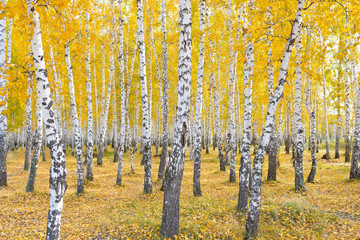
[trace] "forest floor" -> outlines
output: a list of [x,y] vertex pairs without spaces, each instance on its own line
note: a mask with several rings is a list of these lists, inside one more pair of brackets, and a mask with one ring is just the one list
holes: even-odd
[[[265,162],[263,174],[264,182],[259,239],[360,239],[360,181],[348,181],[350,164],[344,162],[343,151],[340,159],[318,160],[318,169],[315,183],[306,185],[306,192],[301,194],[294,191],[294,173],[291,156],[281,152],[277,176],[278,182],[266,182],[267,170],[267,158]],[[135,153],[134,164],[136,174],[131,173],[128,153],[126,154],[123,172],[123,186],[116,186],[117,163],[113,163],[113,154],[110,146],[104,157],[103,166],[97,166],[94,158],[94,181],[87,183],[85,187],[85,194],[78,196],[76,192],[76,160],[68,153],[66,157],[68,172],[68,189],[65,196],[62,217],[61,235],[63,239],[161,239],[160,233],[163,193],[159,190],[161,186],[157,179],[159,157],[153,157],[153,194],[143,195],[143,184],[144,168],[140,165],[141,155]],[[180,239],[241,239],[244,234],[246,215],[236,212],[238,189],[238,170],[240,162],[240,154],[236,158],[237,183],[229,183],[229,169],[225,172],[219,171],[219,165],[216,151],[211,150],[209,154],[202,153],[201,178],[203,197],[193,197],[192,188],[193,162],[189,161],[187,153],[181,191],[180,212]],[[24,151],[20,150],[8,154],[8,186],[0,189],[0,239],[44,239],[46,234],[46,226],[48,206],[48,185],[50,161],[49,152],[47,152],[45,163],[40,160],[34,193],[24,193],[28,172],[23,171]],[[304,178],[306,179],[311,167],[310,152],[304,151]],[[317,155],[319,159],[325,153],[321,151]]]

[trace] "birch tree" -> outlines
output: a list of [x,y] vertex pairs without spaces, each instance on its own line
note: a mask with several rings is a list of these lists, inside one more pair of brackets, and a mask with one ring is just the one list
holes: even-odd
[[355,118],[354,133],[353,147],[351,164],[350,173],[350,179],[360,179],[359,156],[360,158],[360,77],[358,77],[358,80],[356,84],[358,85],[357,91],[356,110]]
[[86,165],[86,178],[89,182],[93,180],[93,173],[92,169],[93,161],[93,151],[94,141],[93,118],[92,95],[91,85],[92,85],[91,71],[90,60],[91,62],[90,43],[90,23],[89,25],[90,18],[89,13],[87,10],[86,13],[86,56],[85,60],[86,64],[86,82],[87,104],[87,130],[86,151],[86,155],[85,159]]
[[60,239],[61,214],[63,206],[63,200],[67,187],[66,177],[67,173],[66,168],[65,156],[55,123],[53,105],[51,98],[49,83],[47,76],[47,71],[45,66],[44,53],[42,43],[40,24],[40,17],[35,8],[34,2],[31,0],[25,0],[28,7],[28,12],[33,24],[33,35],[31,41],[36,80],[37,82],[38,96],[41,100],[42,109],[45,127],[46,137],[50,151],[52,162],[51,162],[49,183],[50,203],[48,215],[47,234],[47,239]]
[[230,96],[229,113],[228,111],[229,117],[228,125],[229,131],[228,136],[230,137],[229,141],[230,159],[230,171],[229,182],[235,182],[236,180],[235,166],[236,146],[236,138],[234,110],[235,106],[235,61],[236,57],[233,49],[232,26],[232,9],[231,0],[228,0],[228,8],[229,16],[228,27],[230,32],[229,43],[230,50],[229,52],[230,56],[229,77]]
[[162,134],[162,149],[158,173],[158,179],[163,181],[165,168],[168,157],[168,112],[169,114],[168,105],[169,100],[168,91],[168,73],[167,50],[167,42],[166,13],[165,0],[161,0],[161,21],[163,37],[162,42],[162,47],[163,69],[163,74],[162,79],[163,91],[162,114]]
[[323,87],[323,91],[324,109],[324,116],[326,140],[326,148],[325,159],[329,160],[330,158],[329,141],[330,143],[329,136],[329,129],[327,115],[327,102],[326,87],[325,74],[324,70],[324,66],[322,66],[322,73]]
[[350,101],[349,70],[349,37],[350,37],[348,32],[350,27],[349,16],[348,7],[348,3],[346,3],[345,10],[345,25],[346,29],[345,38],[345,52],[346,50],[345,59],[345,116],[346,124],[345,145],[345,162],[350,162],[351,145],[350,122]]
[[37,173],[38,163],[40,156],[40,151],[43,144],[42,145],[43,121],[43,116],[41,111],[40,100],[41,99],[37,99],[36,110],[37,122],[34,145],[33,155],[31,159],[31,165],[28,180],[26,185],[25,192],[31,192],[34,190],[36,175]]
[[68,73],[69,89],[70,97],[71,117],[73,122],[74,130],[74,134],[76,151],[77,167],[77,193],[80,194],[84,193],[84,174],[82,158],[83,153],[82,148],[81,129],[77,111],[77,109],[75,97],[75,90],[73,76],[71,61],[70,50],[69,41],[65,46],[65,52],[66,64]]
[[202,196],[201,188],[200,183],[201,159],[201,120],[203,100],[203,86],[204,64],[204,51],[205,29],[205,24],[206,4],[205,0],[200,0],[200,28],[201,34],[200,38],[199,53],[198,74],[197,81],[197,90],[195,112],[194,137],[194,164],[193,187],[193,192],[194,196]]
[[302,47],[302,41],[301,24],[298,29],[296,47],[296,53],[297,51],[296,60],[296,69],[295,73],[296,77],[295,88],[295,103],[294,107],[295,135],[296,142],[295,143],[295,156],[294,160],[295,176],[295,191],[305,191],[304,181],[303,176],[303,160],[304,142],[303,144],[304,136],[304,128],[302,123],[301,108],[301,95],[302,73],[301,69],[302,59],[302,53],[301,55]]
[[121,185],[122,179],[123,158],[124,152],[125,129],[127,109],[125,109],[126,94],[125,83],[125,77],[124,73],[125,69],[124,64],[124,60],[123,39],[123,29],[122,8],[122,0],[119,0],[119,24],[120,28],[119,37],[120,45],[119,43],[120,50],[120,54],[119,58],[120,64],[120,76],[121,98],[121,115],[120,136],[118,150],[118,159],[119,159],[117,176],[116,183],[117,185]]
[[247,27],[252,25],[252,17],[254,6],[253,0],[248,0],[248,7],[250,11],[248,15],[248,19],[244,18],[244,41],[246,45],[245,58],[246,59],[244,69],[244,94],[245,98],[244,103],[244,112],[243,141],[243,147],[241,157],[241,164],[239,172],[240,176],[239,187],[239,192],[237,210],[242,212],[246,212],[248,204],[249,180],[251,168],[251,154],[250,150],[251,144],[251,130],[252,108],[252,82],[254,62],[254,46],[252,40],[252,36],[248,32]]
[[165,186],[161,228],[160,232],[168,237],[173,237],[179,234],[179,208],[180,190],[184,167],[184,162],[186,147],[186,135],[188,130],[190,113],[190,100],[191,78],[191,0],[180,0],[179,7],[179,24],[180,28],[179,43],[178,81],[178,99],[176,117],[176,122],[174,128],[175,132],[174,137],[173,148],[168,167],[165,176]]
[[[210,79],[213,90],[214,101],[215,117],[216,141],[217,140],[218,153],[220,165],[220,171],[225,171],[226,169],[225,159],[224,159],[222,147],[222,139],[220,117],[220,101],[215,78],[214,68],[212,68],[211,73]],[[211,51],[210,56],[211,65],[214,66],[214,52],[212,40],[209,37],[209,47]]]
[[[269,49],[267,53],[267,62],[268,84],[268,101],[270,102],[274,92],[274,71],[272,62],[272,50],[273,52],[272,39],[273,32],[272,23],[272,16],[271,7],[269,6],[266,11],[268,28],[267,42]],[[268,170],[267,181],[276,181],[276,170],[277,166],[276,162],[277,156],[277,143],[278,141],[276,133],[276,126],[274,125],[270,139],[268,153]]]
[[32,124],[31,105],[31,94],[32,94],[31,90],[32,78],[32,74],[30,73],[30,69],[29,69],[27,85],[27,91],[26,110],[26,146],[25,157],[24,170],[29,170],[29,167],[31,159],[32,139]]
[[140,73],[141,91],[142,113],[142,145],[144,150],[143,155],[143,159],[145,172],[144,183],[144,193],[152,193],[152,175],[151,171],[152,167],[151,162],[151,144],[150,140],[151,136],[149,108],[148,93],[147,83],[146,76],[146,70],[145,47],[144,33],[143,26],[143,7],[142,0],[137,0],[137,13],[138,33],[137,31],[138,39],[139,50],[140,66]]
[[[6,17],[3,16],[0,20],[0,69],[2,69],[0,73],[0,102],[2,103],[0,106],[0,186],[7,186],[7,166],[6,162],[7,150],[7,116],[5,112],[7,110],[6,95],[6,83],[7,83],[5,71],[6,61]],[[1,0],[0,4],[4,5],[6,4],[6,0]]]
[[[109,111],[110,102],[112,85],[114,81],[114,71],[115,71],[113,51],[114,47],[114,41],[112,40],[110,52],[110,72],[109,76],[108,85],[106,96],[105,104],[102,106],[106,106],[105,107],[102,113],[101,120],[102,118],[101,126],[101,130],[99,138],[99,141],[98,150],[99,148],[97,160],[97,165],[102,165],[103,163],[103,155],[105,147],[106,141],[105,142],[107,127],[107,123]],[[105,78],[105,60],[103,57],[103,78]]]
[[269,104],[264,127],[259,147],[256,153],[253,165],[252,177],[251,194],[245,232],[245,238],[251,238],[256,236],[258,232],[258,228],[260,217],[261,196],[262,184],[262,170],[265,152],[267,146],[269,142],[271,133],[274,123],[274,117],[277,106],[283,95],[283,89],[285,84],[287,73],[288,64],[298,31],[302,22],[302,12],[305,0],[298,0],[298,3],[296,16],[292,24],[292,29],[286,45],[282,60],[276,90],[275,88],[274,94]]

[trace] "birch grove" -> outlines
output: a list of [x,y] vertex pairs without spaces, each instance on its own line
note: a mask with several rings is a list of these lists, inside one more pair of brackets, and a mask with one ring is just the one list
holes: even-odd
[[302,239],[306,238],[357,239],[360,228],[355,220],[360,213],[356,205],[359,178],[360,134],[359,22],[360,8],[357,1],[278,1],[268,0],[256,1],[184,0],[88,1],[78,0],[68,1],[0,0],[0,230],[0,238],[22,238],[149,239],[171,238],[192,239]]

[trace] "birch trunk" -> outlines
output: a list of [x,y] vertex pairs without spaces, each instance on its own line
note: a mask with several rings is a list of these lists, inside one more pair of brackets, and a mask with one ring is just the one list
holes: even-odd
[[84,193],[84,173],[82,159],[82,144],[80,124],[78,117],[76,102],[75,96],[75,92],[72,69],[69,44],[68,42],[65,46],[65,53],[67,69],[68,73],[69,89],[70,97],[71,117],[73,122],[74,128],[74,134],[76,151],[77,167],[77,194],[81,194]]
[[26,146],[25,157],[24,170],[29,170],[31,157],[32,143],[32,126],[31,101],[31,96],[32,74],[30,73],[30,69],[29,69],[27,85],[27,91],[26,110]]
[[228,129],[230,136],[229,142],[230,164],[230,171],[229,182],[235,182],[236,180],[235,166],[236,146],[236,136],[234,112],[235,106],[235,61],[236,57],[233,48],[233,42],[232,33],[233,29],[232,24],[232,14],[233,16],[232,9],[231,0],[228,0],[228,7],[229,17],[228,26],[230,34],[229,41],[230,50],[229,54],[230,59],[229,74],[230,80],[229,78],[230,95],[229,114]]
[[[96,74],[97,70],[95,65],[93,68],[93,76],[94,82],[93,80],[95,87],[94,85],[95,103],[95,115],[98,116],[99,116],[99,109],[98,96],[97,81]],[[93,150],[96,151],[97,151],[98,139],[100,126],[99,123],[99,118],[96,118],[92,120],[95,120],[95,128],[93,131]],[[94,57],[92,58],[96,59],[96,44],[94,44]],[[86,176],[89,182],[91,178]],[[90,168],[89,171],[87,168],[87,172],[90,172]],[[92,168],[91,171],[92,173]],[[93,157],[94,159],[94,156]]]
[[295,146],[294,144],[295,150],[294,167],[295,169],[295,191],[305,191],[305,188],[303,176],[303,166],[304,136],[304,128],[302,123],[301,112],[301,96],[302,74],[301,66],[302,62],[302,53],[301,55],[302,47],[302,41],[301,24],[297,34],[296,53],[297,51],[296,60],[296,65],[297,65],[295,73],[296,74],[295,91],[294,119],[295,123],[294,128],[295,126]]
[[55,115],[57,126],[57,127],[59,130],[59,135],[62,142],[64,142],[62,130],[63,126],[62,125],[62,121],[61,114],[62,104],[61,97],[59,92],[62,88],[61,84],[60,79],[57,75],[53,53],[53,48],[51,44],[50,47],[50,57],[52,70],[55,84],[55,109]]
[[209,154],[209,150],[211,142],[212,137],[211,126],[211,119],[212,105],[212,101],[211,84],[211,82],[208,90],[209,94],[208,99],[209,104],[208,105],[207,124],[206,144],[206,154]]
[[200,0],[200,28],[201,34],[200,38],[199,53],[198,74],[197,81],[197,90],[195,110],[194,138],[194,164],[193,187],[193,192],[194,196],[202,196],[200,181],[201,163],[201,120],[203,100],[203,86],[204,64],[204,54],[205,26],[206,3],[205,0]]
[[267,145],[268,145],[271,133],[274,123],[274,118],[277,106],[283,95],[283,89],[285,84],[287,73],[287,69],[292,50],[294,45],[297,33],[302,21],[302,12],[304,4],[304,0],[298,0],[297,12],[290,35],[287,42],[281,64],[277,86],[274,92],[274,94],[269,104],[269,106],[261,139],[259,148],[258,149],[254,160],[252,177],[251,196],[246,224],[245,234],[245,238],[251,238],[256,236],[258,232],[258,228],[260,217],[261,196],[262,184],[262,170],[265,152]]
[[291,105],[288,97],[287,102],[287,106],[286,123],[286,127],[285,125],[286,130],[285,143],[285,148],[286,154],[290,154],[291,139],[290,128],[290,109]]
[[212,40],[209,37],[209,48],[211,49],[210,58],[212,68],[211,73],[210,79],[213,90],[214,101],[215,117],[216,141],[217,140],[218,153],[220,165],[220,171],[225,171],[226,169],[225,164],[225,160],[223,155],[222,144],[222,139],[220,117],[220,102],[219,95],[217,89],[214,70],[214,52]]
[[53,102],[51,98],[49,83],[47,76],[47,71],[45,66],[44,53],[42,44],[40,24],[40,17],[35,8],[33,0],[27,0],[26,2],[28,6],[28,13],[34,23],[34,32],[31,41],[35,71],[36,80],[37,82],[38,96],[41,100],[41,103],[46,132],[46,136],[50,150],[52,162],[50,169],[49,187],[50,203],[48,215],[47,235],[46,239],[60,239],[61,214],[63,206],[63,198],[67,188],[66,177],[67,174],[65,156],[55,123],[53,107]]
[[7,43],[7,61],[6,61],[9,65],[11,62],[11,48],[12,44],[11,46],[12,34],[13,20],[11,17],[9,20],[8,26]]
[[114,150],[114,157],[113,162],[118,162],[118,139],[117,120],[117,109],[116,90],[116,86],[115,77],[114,80],[112,87],[113,88],[112,95],[112,106],[113,110],[112,127],[112,146]]
[[[132,128],[131,132],[129,129],[129,138],[130,152],[130,156],[131,172],[134,174],[135,173],[134,168],[133,162],[134,146],[135,145],[134,142],[135,142],[134,139],[133,134],[134,136],[134,129]],[[127,115],[127,122],[129,122],[129,115]],[[130,125],[129,128],[130,130]]]
[[[317,168],[316,144],[316,140],[315,113],[315,106],[312,109],[312,76],[310,73],[307,80],[307,99],[308,97],[307,109],[309,116],[309,128],[310,126],[309,133],[309,145],[311,153],[311,157],[312,163],[311,170],[307,179],[308,184],[309,183],[314,183],[315,176]],[[314,101],[314,106],[315,104],[316,106],[316,101]],[[310,63],[310,70],[311,68],[311,61]]]
[[340,144],[340,136],[341,128],[340,123],[341,125],[340,105],[340,101],[341,103],[340,96],[340,90],[341,92],[340,83],[341,79],[340,76],[340,72],[339,70],[338,77],[338,81],[337,98],[337,117],[336,130],[336,134],[335,151],[335,159],[338,159],[340,156],[339,152]]
[[319,113],[318,104],[319,106],[318,101],[318,82],[316,86],[315,97],[315,103],[316,119],[316,153],[320,152],[319,151]]
[[142,124],[142,145],[144,150],[143,155],[143,159],[145,172],[144,183],[144,193],[152,193],[152,178],[151,174],[152,170],[151,159],[151,144],[150,140],[151,136],[149,108],[148,93],[146,75],[145,45],[143,25],[143,7],[142,0],[137,0],[137,13],[138,33],[137,31],[139,48],[140,68],[141,95],[142,109],[142,117],[143,115]]
[[[102,165],[103,163],[103,155],[105,147],[106,141],[105,141],[107,129],[107,125],[109,109],[112,84],[114,81],[114,57],[112,53],[114,52],[110,51],[110,74],[108,82],[108,87],[106,97],[105,105],[101,105],[105,107],[102,113],[101,119],[102,119],[100,136],[98,148],[99,150],[97,160],[97,165]],[[103,58],[103,77],[105,77],[105,61]]]
[[[268,84],[268,92],[269,102],[270,102],[274,92],[274,72],[273,65],[271,61],[272,55],[272,39],[273,31],[271,17],[272,13],[271,11],[271,7],[267,7],[267,11],[266,11],[268,23],[268,36],[267,42],[269,49],[267,53],[267,62]],[[277,146],[278,141],[276,131],[276,125],[274,125],[272,131],[272,133],[270,139],[268,153],[268,170],[267,181],[276,181],[276,170],[277,166],[276,162],[277,158]]]
[[[0,187],[7,185],[7,168],[6,164],[7,148],[7,116],[5,112],[3,112],[7,110],[6,93],[6,84],[7,82],[5,74],[6,60],[6,17],[3,17],[0,21],[0,68],[3,69],[0,73],[0,90],[3,94],[0,95],[0,102],[6,102],[0,106]],[[1,3],[5,5],[7,0],[1,0]]]
[[354,135],[353,146],[352,157],[350,173],[350,179],[360,179],[359,159],[360,155],[360,76],[358,79],[357,86],[358,84],[357,92],[356,111],[355,116]]
[[250,11],[248,15],[249,19],[244,18],[244,27],[245,31],[244,36],[244,41],[246,45],[245,53],[246,57],[244,69],[244,94],[245,98],[244,103],[244,112],[243,141],[243,147],[241,157],[241,165],[239,171],[240,178],[239,185],[239,192],[237,210],[242,212],[246,212],[248,204],[249,184],[249,177],[251,169],[251,154],[250,150],[251,144],[251,130],[252,108],[252,82],[254,63],[254,48],[251,35],[247,33],[247,29],[252,23],[252,17],[254,8],[254,4],[253,0],[249,0],[248,5]]
[[90,64],[91,60],[90,45],[91,44],[90,39],[90,25],[89,23],[90,19],[89,12],[86,12],[86,60],[86,82],[87,104],[87,130],[86,153],[85,159],[86,165],[86,178],[89,182],[93,180],[93,173],[92,169],[93,163],[93,154],[94,140],[93,117],[92,95],[92,91],[91,86],[92,88],[91,68]]
[[[122,7],[122,0],[119,0],[119,21],[120,31],[119,35],[120,45],[120,54],[119,58],[120,62],[120,76],[121,98],[121,115],[120,136],[118,150],[118,158],[119,162],[118,165],[118,169],[116,183],[117,185],[121,185],[122,181],[123,158],[124,152],[125,133],[126,129],[125,130],[126,121],[127,111],[125,108],[126,95],[125,82],[125,77],[124,73],[125,69],[124,64],[123,38],[123,30]],[[130,152],[131,157],[132,157],[132,153]],[[133,166],[132,168],[132,173],[133,171]],[[132,160],[131,158],[131,162],[132,164]]]
[[309,183],[313,183],[314,181],[315,176],[317,168],[316,148],[316,138],[315,119],[315,112],[313,111],[311,111],[310,116],[311,131],[310,136],[310,145],[311,153],[312,165],[310,173],[307,179],[308,184]]
[[[348,32],[346,32],[345,35],[345,48],[346,52],[345,59],[345,117],[346,123],[345,144],[345,162],[350,162],[351,147],[350,120],[350,96],[349,75],[349,47]],[[348,5],[346,2],[345,15],[345,19],[346,29],[347,31],[350,29],[349,16],[348,9]]]
[[[114,150],[114,157],[113,162],[118,162],[118,140],[117,119],[117,114],[116,85],[115,78],[114,76],[113,81],[114,81],[112,87],[113,87],[112,96],[112,106],[113,110],[112,127],[112,146]],[[111,34],[111,43],[114,54],[117,49],[115,46],[115,41],[117,41],[117,39],[115,33],[115,29],[114,8],[114,0],[110,0],[109,3],[109,8],[111,23],[111,28],[110,26],[111,31],[110,36]]]
[[43,118],[41,110],[40,101],[38,98],[36,108],[37,121],[37,125],[35,135],[34,147],[33,154],[31,161],[31,166],[29,175],[25,190],[25,192],[33,192],[34,190],[35,181],[37,172],[39,157],[40,159],[40,151],[43,144],[42,145],[43,138],[42,140],[43,134]]
[[325,159],[329,160],[330,159],[329,142],[329,130],[327,116],[327,108],[326,85],[325,78],[324,67],[322,67],[323,89],[324,108],[324,117],[325,125],[326,143],[326,150]]
[[156,76],[158,81],[159,97],[159,104],[157,108],[156,131],[155,143],[156,147],[156,154],[158,154],[158,150],[161,139],[160,134],[161,136],[161,127],[160,125],[161,121],[160,117],[161,113],[161,107],[163,103],[163,96],[161,85],[162,87],[161,71],[158,57],[156,52],[155,41],[153,34],[153,22],[152,24],[153,18],[153,12],[151,9],[150,16],[150,24],[149,28],[151,41],[151,45],[154,55],[156,63]]
[[191,69],[191,0],[180,0],[179,21],[180,30],[179,43],[178,84],[178,100],[176,122],[174,127],[175,133],[173,145],[173,149],[166,172],[165,183],[161,229],[161,233],[171,238],[179,234],[179,210],[180,190],[184,167],[184,162],[186,147],[186,136],[189,124],[190,108]]

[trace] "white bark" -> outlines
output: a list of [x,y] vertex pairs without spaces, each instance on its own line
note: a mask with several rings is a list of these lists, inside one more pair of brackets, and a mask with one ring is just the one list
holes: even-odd
[[[345,144],[345,162],[350,162],[351,143],[350,124],[351,119],[350,114],[350,97],[349,70],[349,39],[348,41],[349,33],[347,32],[345,34],[345,52],[346,50],[345,59],[345,115],[346,123]],[[349,18],[348,5],[346,2],[345,15],[345,23],[346,31],[351,31],[350,30],[350,25]]]
[[179,233],[179,208],[180,190],[184,167],[184,161],[186,148],[186,135],[188,131],[190,111],[191,66],[191,4],[190,0],[180,0],[179,24],[180,28],[179,45],[178,82],[178,102],[177,107],[176,122],[174,127],[175,133],[173,145],[173,149],[166,172],[165,183],[165,190],[164,194],[162,218],[161,233],[166,235],[168,237],[173,237]]
[[[121,98],[121,115],[120,136],[118,150],[118,159],[119,159],[117,176],[116,183],[117,185],[121,185],[122,179],[123,160],[125,136],[125,128],[127,112],[125,108],[126,95],[125,82],[125,77],[124,73],[125,69],[124,64],[123,38],[123,31],[122,8],[122,0],[119,0],[119,19],[120,31],[119,35],[120,41],[120,54],[119,58],[120,62],[120,76]],[[132,149],[130,149],[130,154],[132,158]],[[133,164],[132,166],[132,173],[133,171]],[[132,164],[132,160],[131,158],[131,162]]]
[[36,11],[32,0],[27,0],[26,2],[28,6],[28,13],[34,23],[33,36],[31,42],[36,78],[37,82],[38,96],[41,100],[41,103],[46,132],[46,136],[50,150],[52,162],[50,169],[49,189],[50,201],[48,216],[47,235],[47,239],[60,239],[61,213],[63,206],[63,198],[67,188],[66,177],[67,173],[66,168],[65,156],[55,123],[53,107],[53,102],[51,99],[51,95],[44,58],[44,53],[42,44],[40,24],[40,16]]
[[167,33],[166,22],[166,15],[165,0],[161,0],[161,20],[163,36],[162,42],[163,74],[162,79],[163,87],[163,91],[162,114],[162,128],[163,133],[162,138],[162,149],[160,162],[159,166],[158,177],[159,180],[163,180],[166,163],[168,159],[168,103],[169,99],[168,92],[168,77],[167,54],[167,39],[166,31]]
[[28,179],[25,190],[25,192],[32,192],[34,189],[35,181],[38,165],[38,163],[40,155],[40,151],[43,146],[43,117],[41,110],[40,101],[40,99],[37,100],[36,109],[37,123],[35,135],[34,148],[33,155],[31,161],[31,166]]
[[274,118],[277,106],[283,95],[283,89],[285,84],[287,73],[287,68],[298,30],[302,22],[302,12],[305,0],[298,0],[297,12],[293,24],[291,32],[286,45],[282,60],[276,89],[272,98],[269,104],[269,106],[261,139],[259,148],[258,149],[254,160],[252,176],[251,197],[249,206],[249,210],[247,218],[245,234],[246,237],[253,237],[257,235],[258,231],[258,226],[260,218],[261,195],[262,185],[262,170],[265,152],[267,146],[269,142],[274,123]]
[[210,77],[211,85],[212,85],[214,101],[215,117],[215,127],[217,143],[219,160],[220,164],[220,171],[225,171],[225,162],[223,154],[222,145],[222,141],[220,113],[220,103],[219,94],[217,90],[217,88],[214,69],[214,52],[212,40],[209,37],[209,47],[211,51],[210,54],[210,58],[212,69]]
[[[113,52],[114,51],[110,50],[110,72],[106,97],[106,100],[103,106],[104,106],[104,111],[103,109],[101,118],[102,120],[101,125],[101,129],[99,139],[98,149],[97,165],[102,165],[103,163],[103,155],[105,147],[106,141],[105,141],[107,129],[108,116],[110,103],[111,96],[112,84],[114,81],[114,70],[115,72],[114,59]],[[103,57],[103,78],[105,78],[105,60]],[[102,95],[105,96],[105,94]]]
[[249,0],[248,5],[250,11],[248,15],[248,21],[244,16],[244,41],[246,45],[245,55],[246,59],[244,69],[244,111],[243,136],[243,147],[241,155],[241,164],[239,172],[240,176],[239,187],[239,193],[238,204],[237,208],[239,211],[246,212],[248,204],[249,180],[250,173],[251,169],[251,154],[250,150],[251,144],[251,132],[252,110],[252,83],[254,63],[254,47],[252,37],[248,32],[248,26],[251,26],[252,22],[252,16],[254,8],[254,4],[253,0]]
[[357,83],[358,87],[357,91],[356,112],[354,129],[354,133],[353,148],[351,165],[350,174],[350,179],[360,179],[359,159],[360,153],[360,77],[357,79],[359,79]]
[[230,158],[230,173],[229,182],[236,182],[235,164],[236,148],[236,142],[235,119],[234,114],[235,104],[235,68],[236,54],[233,49],[233,42],[232,33],[233,29],[232,24],[232,14],[233,16],[232,9],[231,0],[228,0],[228,10],[229,16],[228,27],[230,36],[229,39],[229,45],[230,49],[229,54],[230,61],[229,72],[230,101],[228,114],[229,116],[228,127],[228,134],[230,134],[229,144]]
[[60,80],[57,76],[57,74],[54,57],[53,54],[53,48],[51,44],[50,47],[50,56],[52,71],[54,79],[55,85],[55,116],[57,127],[59,130],[59,135],[61,140],[63,138],[62,133],[62,123],[61,114],[62,104],[61,97],[59,91],[61,89],[61,85]]
[[9,20],[8,26],[7,43],[7,61],[6,61],[9,65],[11,62],[11,50],[12,44],[11,46],[12,34],[13,20],[11,17]]
[[151,157],[151,145],[150,140],[151,136],[149,106],[148,93],[146,75],[145,45],[143,25],[143,9],[142,0],[137,0],[137,13],[138,33],[137,31],[139,48],[140,68],[141,95],[142,109],[142,117],[143,115],[142,124],[142,145],[144,149],[143,159],[145,171],[144,184],[144,193],[150,193],[152,192]]
[[327,104],[326,87],[326,83],[325,78],[324,67],[322,67],[322,73],[323,87],[323,91],[324,109],[324,119],[325,125],[326,143],[326,152],[325,157],[328,161],[330,159],[329,142],[329,129],[327,115]]
[[81,132],[80,123],[78,117],[76,102],[75,95],[75,90],[73,76],[71,61],[69,42],[65,46],[65,53],[67,69],[68,73],[69,89],[70,97],[71,117],[73,122],[74,130],[75,145],[76,149],[77,167],[77,193],[80,194],[84,193],[84,172],[82,164],[82,154],[83,156],[82,145]]
[[86,64],[86,82],[87,104],[87,132],[86,151],[86,155],[85,159],[86,165],[86,179],[91,182],[93,179],[92,164],[93,166],[93,154],[94,138],[93,121],[93,117],[92,94],[92,87],[91,68],[90,64],[91,60],[90,45],[90,25],[89,23],[90,19],[89,12],[86,12],[86,60],[85,58]]
[[26,146],[25,157],[24,170],[29,170],[31,158],[32,140],[32,120],[31,107],[32,109],[31,102],[31,95],[32,75],[30,71],[30,63],[29,65],[27,87],[27,91],[26,110]]
[[[3,94],[0,94],[0,102],[5,102],[0,107],[0,186],[7,186],[7,168],[6,164],[7,148],[7,114],[3,112],[7,110],[6,91],[6,84],[7,82],[5,74],[6,58],[6,17],[3,17],[0,21],[0,68],[3,69],[0,73],[0,92]],[[2,0],[1,3],[6,4],[6,0]]]
[[302,60],[302,42],[301,25],[298,30],[297,37],[296,49],[297,53],[296,60],[296,65],[297,65],[295,73],[296,74],[295,91],[294,117],[294,121],[295,123],[294,128],[295,132],[295,156],[294,160],[295,174],[295,191],[305,191],[305,188],[303,176],[303,161],[304,141],[303,143],[304,137],[304,129],[301,116],[302,115],[301,106],[301,96],[302,74],[301,68]]
[[195,113],[194,136],[194,164],[193,187],[193,192],[194,196],[202,196],[200,181],[201,161],[201,128],[202,128],[201,124],[201,120],[203,100],[203,92],[204,58],[204,54],[205,46],[204,48],[205,32],[205,18],[206,4],[205,0],[200,0],[200,30],[201,32],[199,50],[198,77],[197,78],[197,91],[195,109]]

